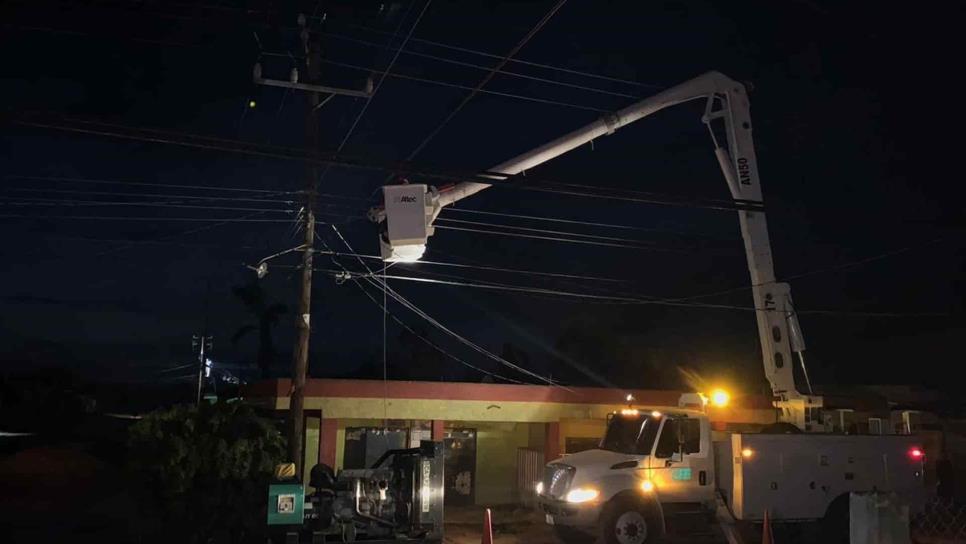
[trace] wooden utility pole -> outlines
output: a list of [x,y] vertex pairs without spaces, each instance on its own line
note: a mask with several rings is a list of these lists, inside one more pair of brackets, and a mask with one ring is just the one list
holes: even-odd
[[[319,174],[314,161],[306,166],[306,179],[305,202],[303,213],[304,223],[304,246],[302,262],[301,289],[297,319],[297,337],[293,360],[289,415],[289,458],[295,463],[297,479],[302,480],[304,470],[304,392],[308,363],[311,326],[311,304],[315,227],[314,209],[316,188]],[[305,17],[299,17],[308,81],[317,82],[320,76],[319,61],[320,55],[318,38],[310,36]],[[316,109],[319,103],[319,95],[315,92],[307,92],[307,109],[305,119],[305,141],[310,155],[317,155],[319,144],[319,133],[316,115]]]

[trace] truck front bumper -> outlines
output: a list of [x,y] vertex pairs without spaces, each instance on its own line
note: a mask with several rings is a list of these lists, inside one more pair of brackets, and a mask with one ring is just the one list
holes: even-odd
[[602,503],[597,501],[575,504],[553,499],[545,496],[538,496],[539,509],[545,514],[545,520],[547,524],[580,528],[588,530],[595,528],[600,515]]

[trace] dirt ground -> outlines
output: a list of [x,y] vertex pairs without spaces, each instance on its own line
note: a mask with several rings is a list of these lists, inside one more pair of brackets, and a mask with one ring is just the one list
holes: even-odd
[[[492,508],[494,544],[561,544],[551,529],[544,521],[543,515],[537,511],[520,507],[498,506]],[[481,544],[484,507],[448,507],[445,512],[445,544]],[[666,540],[667,544],[717,544],[726,542],[722,537],[691,537],[682,539]]]
[[[492,510],[494,544],[514,544],[518,543],[537,544],[552,544],[557,542],[549,526],[545,524],[542,516],[535,511],[518,507],[496,506]],[[448,507],[445,512],[445,544],[481,544],[484,510],[484,507]]]

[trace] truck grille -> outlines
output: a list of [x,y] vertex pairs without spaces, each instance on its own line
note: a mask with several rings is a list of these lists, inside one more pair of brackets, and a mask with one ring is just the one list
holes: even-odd
[[568,491],[576,469],[568,465],[560,464],[552,464],[545,467],[543,481],[545,494],[552,498],[561,499]]

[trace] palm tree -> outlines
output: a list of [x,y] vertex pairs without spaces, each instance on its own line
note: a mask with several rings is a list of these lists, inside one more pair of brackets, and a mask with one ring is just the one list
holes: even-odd
[[258,350],[256,360],[262,379],[270,378],[270,372],[276,353],[273,340],[273,331],[280,319],[288,310],[284,304],[268,302],[265,292],[260,283],[256,280],[247,285],[233,287],[232,292],[241,301],[256,320],[257,324],[250,324],[240,327],[232,337],[232,343],[236,344],[241,338],[254,331],[258,331]]

